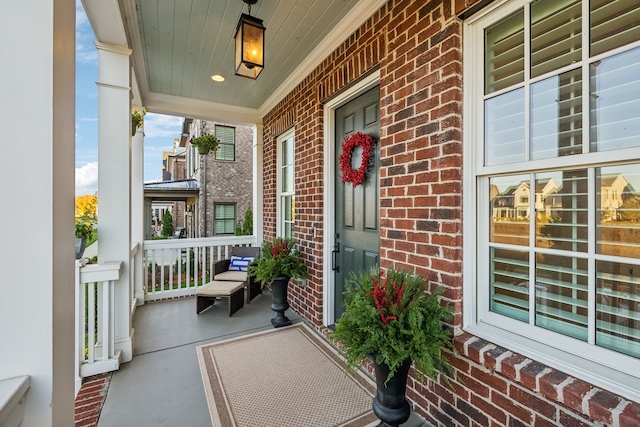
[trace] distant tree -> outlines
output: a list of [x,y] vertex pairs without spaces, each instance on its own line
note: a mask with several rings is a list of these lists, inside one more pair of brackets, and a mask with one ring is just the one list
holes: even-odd
[[87,223],[93,224],[97,223],[98,197],[96,193],[92,195],[87,195],[77,196],[75,200],[75,213],[76,221],[80,220],[81,221]]
[[172,236],[174,231],[173,223],[173,219],[171,213],[167,210],[166,210],[163,216],[162,229],[162,236],[167,237]]
[[638,222],[640,221],[640,195],[634,195],[625,199],[619,211],[619,217],[621,221]]
[[236,225],[235,235],[241,236],[244,235],[253,235],[253,216],[251,207],[249,207],[245,213],[243,222],[238,222]]

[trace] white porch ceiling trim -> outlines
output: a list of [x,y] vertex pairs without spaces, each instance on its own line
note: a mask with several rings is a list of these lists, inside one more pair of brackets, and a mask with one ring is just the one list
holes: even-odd
[[[376,12],[387,3],[388,0],[363,0],[358,3],[338,24],[335,28],[300,65],[274,92],[259,108],[259,112],[262,117],[270,111],[325,59]],[[267,67],[268,63],[264,65]]]
[[144,105],[147,110],[156,113],[193,118],[197,119],[218,121],[224,123],[249,126],[262,123],[262,116],[257,109],[252,109],[188,98],[156,93],[147,93],[144,97]]

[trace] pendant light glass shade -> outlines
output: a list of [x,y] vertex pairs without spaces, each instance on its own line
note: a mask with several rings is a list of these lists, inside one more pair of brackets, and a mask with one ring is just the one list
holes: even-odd
[[235,36],[235,74],[241,76],[253,79],[256,79],[264,67],[264,32],[266,28],[263,25],[261,20],[246,14],[242,14],[238,23]]

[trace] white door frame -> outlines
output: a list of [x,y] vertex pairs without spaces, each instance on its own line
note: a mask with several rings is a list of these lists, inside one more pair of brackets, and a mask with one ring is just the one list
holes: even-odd
[[335,243],[335,201],[334,197],[335,179],[335,145],[334,141],[335,129],[335,110],[353,99],[366,92],[380,83],[380,71],[376,70],[326,103],[324,107],[324,172],[324,205],[323,222],[324,226],[323,239],[323,325],[328,326],[335,323],[334,314],[334,293],[335,289],[333,272],[331,267],[332,259],[332,249]]

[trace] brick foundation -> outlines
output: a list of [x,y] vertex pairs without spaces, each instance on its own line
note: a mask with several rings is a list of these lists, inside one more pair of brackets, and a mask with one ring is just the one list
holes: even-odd
[[109,372],[85,378],[75,400],[75,427],[93,427],[97,426],[101,411],[105,401],[112,375],[113,373]]

